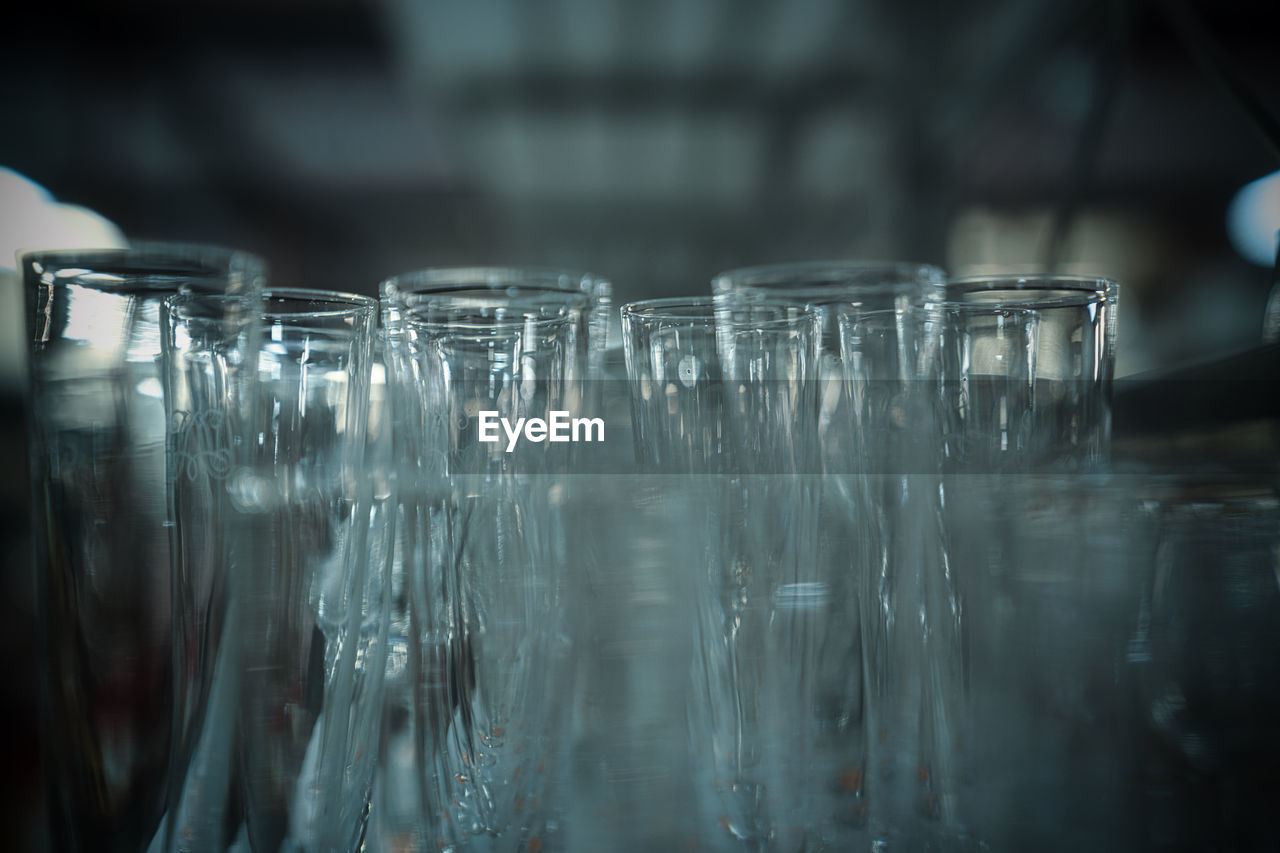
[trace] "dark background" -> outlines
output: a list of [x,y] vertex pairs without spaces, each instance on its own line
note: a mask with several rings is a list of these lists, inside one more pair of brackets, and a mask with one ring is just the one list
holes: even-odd
[[[957,272],[1061,262],[1070,269],[1112,275],[1124,283],[1119,373],[1158,368],[1256,344],[1273,272],[1243,260],[1227,240],[1227,205],[1243,186],[1280,166],[1240,96],[1261,116],[1280,114],[1280,4],[1269,2],[809,0],[188,0],[130,0],[108,4],[27,4],[5,13],[0,61],[0,163],[37,181],[59,199],[101,212],[131,237],[209,241],[259,252],[272,263],[274,284],[375,292],[380,278],[418,266],[461,264],[539,264],[588,268],[614,280],[616,300],[705,291],[717,270],[754,263],[838,257],[929,260]],[[5,507],[0,649],[8,671],[5,821],[11,838],[37,815],[31,584],[25,540],[27,499],[20,398],[14,388],[2,400],[0,491]]]
[[976,263],[1029,264],[1046,260],[1053,215],[1065,208],[1075,223],[1061,258],[1124,280],[1134,334],[1160,331],[1197,288],[1241,310],[1220,329],[1185,329],[1192,341],[1152,343],[1142,365],[1244,339],[1267,290],[1268,274],[1241,261],[1226,241],[1226,203],[1243,185],[1280,167],[1280,159],[1195,52],[1213,56],[1273,113],[1280,111],[1276,3],[1171,3],[1134,0],[965,0],[953,3],[822,0],[493,0],[433,2],[406,0],[198,0],[181,4],[134,0],[107,4],[29,6],[10,15],[0,66],[0,102],[7,129],[0,137],[0,162],[43,184],[60,200],[86,205],[117,223],[128,236],[214,241],[258,251],[272,261],[275,283],[373,292],[384,276],[420,266],[465,263],[529,263],[586,267],[615,279],[618,300],[704,290],[713,273],[730,266],[824,256],[936,261],[957,272]]

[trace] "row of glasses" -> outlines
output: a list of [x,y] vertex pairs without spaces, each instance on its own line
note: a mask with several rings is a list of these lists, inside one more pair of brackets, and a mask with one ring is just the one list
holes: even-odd
[[[143,725],[154,740],[151,795],[119,795],[137,814],[137,836],[173,849],[351,849],[363,842],[397,848],[537,849],[555,843],[564,801],[575,652],[610,616],[583,611],[575,597],[604,574],[575,553],[566,519],[580,447],[539,440],[481,442],[481,421],[597,412],[609,286],[594,276],[520,270],[435,270],[384,282],[380,336],[372,301],[339,293],[260,290],[260,269],[233,252],[223,272],[167,272],[165,288],[186,291],[155,312],[164,352],[140,355],[156,376],[97,383],[84,341],[139,354],[91,297],[33,300],[37,344],[69,338],[67,384],[56,383],[53,356],[33,357],[35,429],[122,417],[121,383],[159,403],[161,448],[148,451],[159,472],[157,585],[172,601],[149,611],[172,642],[154,655],[164,726]],[[979,579],[999,561],[961,563],[986,528],[951,515],[967,496],[954,474],[1089,469],[1105,460],[1115,292],[1108,283],[1077,280],[952,282],[930,267],[820,264],[723,274],[713,299],[632,305],[622,312],[641,470],[690,478],[692,547],[682,550],[694,606],[689,713],[700,808],[721,841],[782,849],[912,841],[924,832],[966,833],[963,802],[976,725],[970,713],[977,633],[965,616],[987,598]],[[40,541],[86,548],[99,540],[59,532],[77,519],[95,533],[111,527],[64,497],[73,483],[86,507],[119,511],[145,491],[126,478],[149,470],[143,456],[119,456],[120,474],[94,486],[58,443],[38,442],[37,487],[47,494]],[[102,719],[57,690],[97,685],[96,676],[57,645],[87,632],[63,630],[68,620],[97,618],[92,608],[71,603],[49,633],[53,718],[79,737]],[[60,573],[51,556],[46,603],[131,563],[111,547]],[[76,260],[60,278],[49,257],[28,278],[50,291],[65,279],[90,294],[119,287],[97,261]],[[108,471],[121,440],[90,440],[84,471]],[[82,831],[94,807],[76,803],[62,826]],[[61,767],[52,778],[91,779],[95,769]],[[1016,517],[1009,503],[990,516]]]
[[[714,311],[695,301],[679,306],[657,300],[625,307],[623,313],[639,460],[650,468],[723,475],[733,485],[708,511],[706,553],[691,554],[711,580],[698,623],[690,717],[693,751],[709,754],[705,801],[724,838],[767,849],[972,843],[961,789],[972,762],[964,744],[975,735],[969,677],[992,659],[973,660],[967,598],[983,599],[985,564],[965,564],[963,542],[991,536],[991,525],[967,523],[953,509],[973,499],[962,475],[1095,470],[1106,462],[1116,294],[1112,282],[1082,279],[972,279],[948,283],[935,268],[901,264],[805,264],[734,271],[715,278]],[[816,357],[805,374],[771,374],[757,358],[744,373],[726,370],[723,362],[737,338],[768,335],[769,321],[739,330],[733,313],[781,306],[796,312],[792,322],[813,323]],[[812,410],[792,415],[789,433],[765,418],[744,419],[738,396],[778,399],[777,383],[818,387]],[[787,497],[770,505],[769,524],[741,509],[762,504],[743,484],[743,462],[781,460],[766,491]],[[808,531],[804,577],[751,572],[757,555],[781,569],[794,531]],[[701,309],[704,326],[717,326],[716,363],[701,353],[694,327],[672,317]],[[803,590],[804,629],[796,622],[795,590]],[[786,728],[767,719],[770,708],[786,708]],[[794,452],[771,457],[767,449],[781,438]],[[782,630],[794,657],[774,653]],[[748,601],[765,615],[752,622]],[[738,542],[721,532],[742,527]],[[812,446],[812,459],[794,450]]]
[[[108,253],[31,253],[24,258],[33,346],[30,412],[42,624],[52,843],[57,849],[200,850],[356,849],[364,842],[376,761],[393,767],[395,735],[382,740],[384,679],[406,689],[418,789],[411,826],[432,850],[441,843],[537,849],[555,827],[563,757],[569,652],[561,506],[568,449],[529,442],[516,454],[474,441],[476,418],[485,410],[512,420],[562,409],[589,415],[597,402],[610,286],[598,277],[548,271],[481,269],[426,271],[385,283],[384,333],[378,335],[376,303],[364,297],[323,291],[263,290],[265,266],[245,253],[164,244]],[[400,846],[391,799],[385,803],[392,844]]]
[[[1107,282],[1061,279],[953,283],[937,308],[837,306],[841,387],[850,424],[841,457],[823,439],[822,343],[813,349],[813,309],[759,297],[747,308],[670,305],[628,312],[643,468],[688,480],[677,519],[637,506],[693,546],[662,549],[690,590],[690,641],[664,644],[693,652],[689,712],[702,823],[694,842],[796,849],[872,844],[1129,849],[1222,841],[1263,847],[1272,836],[1258,800],[1275,738],[1269,645],[1275,599],[1274,489],[1135,492],[1104,472],[1115,293]],[[420,404],[386,411],[401,386],[377,380],[369,301],[337,294],[253,291],[257,262],[234,254],[171,250],[164,259],[126,255],[31,258],[33,452],[46,676],[43,691],[58,848],[138,849],[150,839],[173,849],[354,849],[369,809],[382,818],[403,798],[416,828],[384,845],[539,849],[564,843],[554,830],[570,700],[577,570],[629,565],[602,541],[586,555],[557,508],[578,499],[547,445],[506,460],[470,441],[483,405],[516,417],[575,398],[572,387],[538,385],[582,339],[545,298],[496,306],[456,292],[420,306],[407,363],[421,369]],[[383,674],[407,690],[386,716],[418,719],[425,746],[383,738],[380,811],[370,800]],[[843,566],[819,556],[833,517],[850,526]],[[410,558],[398,523],[413,511],[429,558]],[[389,445],[416,416],[424,440]],[[397,761],[419,770],[418,787],[387,771]],[[598,517],[609,494],[586,495]]]

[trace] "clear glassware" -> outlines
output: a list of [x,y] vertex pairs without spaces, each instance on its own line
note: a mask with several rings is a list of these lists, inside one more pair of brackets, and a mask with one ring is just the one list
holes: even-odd
[[[734,269],[717,274],[711,283],[715,298],[726,303],[761,300],[809,306],[820,315],[820,440],[825,458],[831,460],[838,472],[851,451],[845,378],[842,366],[838,319],[840,311],[849,306],[861,311],[903,310],[911,306],[941,300],[945,295],[946,273],[936,266],[907,262],[846,261],[801,262]],[[845,550],[824,534],[825,550]]]
[[950,282],[942,304],[940,383],[947,436],[945,465],[949,471],[979,473],[1038,471],[1043,473],[1100,470],[1109,460],[1118,285],[1111,280],[1068,276],[1049,276],[1034,278],[969,278]]
[[583,414],[588,410],[594,414],[600,411],[603,392],[604,360],[613,285],[606,279],[588,272],[536,267],[445,267],[424,269],[391,277],[381,284],[381,293],[391,327],[398,309],[443,296],[460,299],[470,296],[482,305],[488,300],[509,298],[538,299],[563,305],[574,316],[577,327],[577,355],[566,367],[569,381],[582,383],[580,399],[570,401],[574,411]]
[[859,790],[872,844],[919,846],[933,842],[948,802],[938,797],[938,774],[944,771],[949,753],[936,747],[936,732],[948,725],[947,703],[956,690],[958,636],[946,604],[951,594],[941,517],[938,471],[941,442],[929,380],[936,373],[938,312],[921,305],[874,311],[854,303],[837,308],[843,366],[848,384],[848,456],[839,463],[839,480],[848,497],[851,554],[847,556],[850,609],[859,613],[866,695],[862,705],[865,744],[851,738],[843,745],[852,767],[861,747],[866,772]]
[[[567,726],[571,709],[573,585],[566,573],[564,506],[569,455],[566,443],[512,437],[500,426],[567,410],[575,392],[582,314],[544,293],[476,292],[438,292],[397,306],[388,330],[394,368],[403,527],[398,544],[406,663],[392,701],[401,724],[387,733],[384,779],[397,787],[378,829],[382,843],[404,849],[437,849],[440,844],[492,850],[538,849],[556,842],[565,805],[562,793],[569,752]],[[488,417],[497,441],[481,441],[481,423]]]
[[[834,260],[787,263],[740,268],[718,273],[713,280],[713,295],[720,296],[733,293],[776,301],[802,302],[815,306],[853,304],[866,311],[907,308],[938,292],[945,284],[945,275],[941,269],[927,264],[893,261]],[[836,316],[823,316],[825,334],[837,335]],[[838,339],[833,338],[829,347],[838,348]]]
[[622,318],[638,458],[643,472],[685,475],[706,499],[695,523],[703,532],[690,545],[683,573],[693,578],[696,610],[689,730],[701,821],[699,843],[715,846],[746,842],[797,850],[814,837],[812,763],[819,758],[827,722],[814,713],[825,651],[848,626],[838,624],[830,579],[814,557],[817,528],[817,384],[819,316],[804,307],[761,302],[733,307],[697,298],[643,301],[622,307]]
[[[819,439],[824,475],[819,513],[818,559],[828,565],[831,575],[871,576],[879,567],[858,562],[868,556],[866,528],[877,520],[865,514],[871,509],[852,489],[857,484],[851,475],[869,473],[853,466],[859,454],[859,436],[853,425],[857,418],[843,362],[839,326],[839,313],[851,309],[859,312],[906,311],[910,306],[941,299],[947,275],[937,267],[918,263],[845,260],[792,263],[739,269],[717,274],[712,283],[717,300],[732,303],[762,299],[811,306],[821,317]],[[863,844],[870,799],[865,786],[869,777],[866,760],[874,745],[866,713],[863,680],[832,668],[827,703],[832,729],[840,732],[838,751],[843,757],[825,783],[832,792],[825,832],[831,844]],[[851,661],[860,657],[867,638],[851,634],[847,650]],[[848,619],[861,604],[850,601]],[[862,662],[846,664],[862,669]]]
[[[1067,582],[1054,587],[1015,582],[1026,567],[1010,561],[1010,554],[1034,554],[1041,561],[1056,559],[1044,533],[1026,521],[1028,503],[1048,497],[1029,490],[1033,484],[1054,482],[1032,474],[1076,475],[1052,494],[1069,504],[1077,488],[1087,497],[1090,480],[1082,475],[1103,470],[1109,462],[1111,385],[1113,376],[1117,286],[1109,280],[1066,276],[962,279],[949,283],[945,299],[936,304],[938,353],[932,378],[941,451],[940,516],[945,538],[943,573],[936,573],[925,622],[928,635],[938,639],[924,659],[927,681],[938,688],[924,709],[936,732],[928,738],[933,762],[921,764],[945,827],[960,838],[976,831],[983,842],[1002,845],[1034,837],[1013,813],[994,806],[1002,797],[1043,796],[1055,804],[1073,801],[999,747],[1016,743],[1030,756],[1052,755],[1014,732],[1062,733],[1045,723],[1045,711],[1030,704],[1023,686],[1036,683],[1037,667],[1064,667],[1063,684],[1078,659],[1037,658],[1026,668],[998,664],[999,647],[1021,642],[1011,625],[1017,621],[1029,642],[1050,622],[1043,611],[1047,601],[1074,619],[1083,602],[1081,590]],[[1053,652],[1076,649],[1064,641],[1041,644]],[[995,790],[1004,782],[1017,786],[1017,794]],[[975,763],[985,765],[981,782],[973,778]],[[1019,672],[1015,683],[1002,681],[1000,673]],[[991,601],[1002,601],[1009,610],[991,610]],[[993,719],[1008,728],[1002,735],[992,728]],[[1020,622],[1026,614],[1037,614],[1033,623]],[[973,516],[974,506],[983,506],[984,515]],[[1045,816],[1044,826],[1061,825]]]
[[650,473],[719,474],[731,465],[726,452],[724,387],[717,349],[714,303],[706,299],[673,299],[627,304],[621,308],[626,364],[631,386],[632,417],[637,461],[641,470]]
[[247,321],[230,330],[224,322],[210,326],[209,297],[177,296],[163,305],[167,403],[171,422],[187,426],[170,434],[173,458],[171,497],[176,542],[174,643],[180,727],[177,756],[182,781],[171,793],[165,844],[171,850],[223,850],[243,843],[253,850],[358,850],[364,835],[378,744],[389,617],[389,441],[366,441],[371,414],[371,377],[377,302],[366,297],[321,290],[269,290]]
[[96,849],[139,850],[149,841],[164,811],[171,737],[170,548],[166,519],[166,435],[159,316],[162,300],[180,291],[224,293],[252,300],[261,289],[266,268],[259,259],[245,253],[205,246],[143,243],[126,250],[28,252],[20,256],[31,344],[28,401],[33,493],[33,539],[42,630],[39,645],[43,676],[40,697],[52,848],[62,850]]

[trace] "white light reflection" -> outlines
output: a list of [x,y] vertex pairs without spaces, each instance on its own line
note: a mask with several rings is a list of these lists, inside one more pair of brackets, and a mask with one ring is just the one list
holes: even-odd
[[16,270],[16,253],[23,250],[41,249],[118,248],[128,245],[123,233],[110,221],[96,213],[83,207],[58,203],[43,187],[12,169],[0,166],[0,270]]
[[34,249],[120,248],[128,245],[123,233],[107,219],[82,207],[58,203],[42,186],[13,170],[0,165],[0,385],[17,386],[26,376],[26,337],[23,289],[18,278],[16,255],[19,251]]
[[1247,260],[1260,266],[1269,267],[1274,265],[1280,241],[1280,170],[1248,184],[1237,193],[1228,207],[1227,218],[1228,235],[1235,250]]
[[154,377],[148,377],[137,384],[136,389],[139,395],[155,399],[163,399],[163,388],[159,380]]

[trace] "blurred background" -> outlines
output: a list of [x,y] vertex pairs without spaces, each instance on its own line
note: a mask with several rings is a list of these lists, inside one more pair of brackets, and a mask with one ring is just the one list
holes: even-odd
[[615,280],[617,299],[706,291],[712,274],[735,265],[832,257],[930,261],[961,273],[982,264],[1026,267],[1048,261],[1057,233],[1058,259],[1078,270],[1110,274],[1126,284],[1122,373],[1245,343],[1257,336],[1275,247],[1264,240],[1262,265],[1250,263],[1227,229],[1230,202],[1246,185],[1280,168],[1280,159],[1216,73],[1224,72],[1274,115],[1280,112],[1279,9],[1271,2],[1177,3],[1134,0],[896,0],[195,0],[185,4],[121,0],[108,4],[30,4],[6,13],[0,96],[8,130],[0,139],[0,163],[38,182],[60,201],[89,207],[131,236],[211,241],[254,250],[270,259],[276,283],[374,292],[380,278],[414,267],[463,263],[553,264],[589,268]]
[[[412,0],[121,0],[108,4],[22,4],[3,13],[0,108],[0,268],[14,249],[143,238],[213,242],[256,251],[271,262],[274,284],[374,292],[382,277],[431,264],[530,264],[583,267],[613,279],[616,301],[706,291],[716,271],[749,264],[827,258],[903,259],[940,263],[954,273],[1057,267],[1115,277],[1124,284],[1118,373],[1126,375],[1199,360],[1260,344],[1280,222],[1280,168],[1276,115],[1280,115],[1280,5],[1270,0],[1177,3],[1145,0]],[[20,291],[10,269],[0,296],[0,429],[11,452],[0,456],[4,598],[17,615],[0,620],[0,654],[14,676],[2,702],[11,733],[33,731],[26,475],[20,389],[23,337]],[[10,737],[6,805],[20,826],[38,809],[34,739]]]

